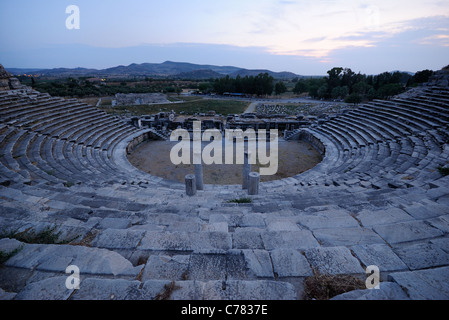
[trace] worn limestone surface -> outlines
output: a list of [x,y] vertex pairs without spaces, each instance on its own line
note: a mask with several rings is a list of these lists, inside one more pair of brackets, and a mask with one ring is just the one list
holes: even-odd
[[[448,131],[449,89],[436,84],[445,82],[442,72],[430,84],[415,94],[386,101],[375,101],[296,133],[325,152],[323,162],[313,169],[295,177],[261,184],[258,196],[250,196],[252,203],[234,204],[228,201],[249,197],[238,185],[221,186],[207,185],[193,197],[186,197],[184,185],[146,174],[131,166],[125,155],[146,138],[147,132],[72,99],[55,98],[26,88],[0,91],[0,299],[117,300],[160,299],[213,299],[248,300],[303,299],[305,279],[315,274],[350,275],[366,280],[365,267],[376,264],[380,271],[380,290],[361,290],[340,295],[334,299],[449,299],[449,180],[436,169],[449,164]],[[67,287],[67,281],[76,274],[66,271],[68,266],[76,266],[79,271],[80,288]]]

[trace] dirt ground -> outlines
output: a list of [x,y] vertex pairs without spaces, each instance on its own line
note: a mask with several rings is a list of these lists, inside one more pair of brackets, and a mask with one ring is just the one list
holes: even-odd
[[[172,148],[177,143],[165,141],[147,141],[138,146],[128,158],[131,164],[139,169],[152,175],[183,183],[186,175],[194,172],[194,165],[174,165],[170,160],[170,152]],[[301,141],[280,141],[278,145],[279,151],[279,166],[277,174],[273,176],[261,176],[261,181],[266,182],[291,177],[309,170],[322,161],[322,156],[308,143]],[[203,178],[205,184],[232,185],[242,183],[242,177],[243,165],[215,165],[203,165]],[[252,165],[251,171],[259,172],[259,165]]]

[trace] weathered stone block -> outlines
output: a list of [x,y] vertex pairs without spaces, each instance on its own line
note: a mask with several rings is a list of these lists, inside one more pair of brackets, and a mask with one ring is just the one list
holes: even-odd
[[271,250],[280,249],[307,249],[320,246],[319,244],[310,231],[306,230],[302,230],[298,231],[286,231],[266,232],[262,232],[261,236],[265,249],[271,251]]
[[305,251],[305,255],[312,268],[323,274],[337,275],[340,274],[365,274],[365,270],[361,267],[360,263],[351,253],[347,247],[332,247],[326,248],[322,247],[320,248],[314,248]]
[[385,241],[374,232],[372,230],[364,228],[357,227],[355,228],[344,228],[322,229],[313,230],[313,234],[320,243],[321,245],[328,246],[343,246],[358,245],[378,243],[385,243]]
[[135,250],[145,233],[145,231],[135,230],[126,230],[112,229],[108,229],[101,232],[92,242],[92,246],[101,248],[114,249],[128,249]]
[[315,212],[305,213],[305,212],[298,215],[298,223],[312,230],[318,229],[333,228],[341,228],[358,227],[357,221],[352,217],[348,211],[339,209],[341,210],[330,210]]
[[385,224],[389,224],[414,220],[414,218],[402,210],[398,208],[390,208],[386,209],[373,211],[369,210],[364,210],[358,213],[357,218],[359,219],[363,226],[368,227]]
[[427,219],[432,218],[443,215],[449,213],[449,208],[446,206],[429,201],[429,202],[425,204],[421,204],[417,203],[410,206],[408,206],[404,207],[404,210],[412,216],[416,218],[417,219]]
[[296,250],[286,249],[276,249],[271,252],[271,258],[273,262],[273,268],[278,277],[303,277],[310,276],[313,274],[309,264],[304,256]]
[[433,227],[428,225],[422,221],[413,221],[409,222],[399,223],[393,224],[376,226],[373,228],[375,232],[379,234],[384,240],[391,244],[412,241],[420,240],[424,239],[437,237],[443,235],[443,232]]
[[374,265],[379,267],[381,274],[381,278],[383,272],[389,272],[407,270],[407,266],[391,249],[388,245],[384,244],[375,244],[371,245],[359,245],[351,247],[351,249],[357,257],[365,266],[369,266]]
[[153,255],[149,257],[142,274],[142,281],[151,280],[187,280],[188,275],[188,271],[190,260],[190,255],[181,255],[169,256],[163,255],[159,256],[157,255]]
[[438,245],[427,241],[426,242],[409,244],[403,244],[392,247],[396,253],[407,265],[411,270],[425,269],[426,268],[444,266],[449,264],[449,254]]
[[89,278],[80,282],[80,289],[76,291],[70,300],[136,300],[140,299],[142,295],[139,289],[140,281],[132,281],[120,279],[101,279]]
[[23,245],[23,243],[15,239],[11,239],[5,238],[4,239],[0,239],[0,252],[2,252],[7,255],[15,251],[20,249]]
[[389,301],[404,300],[411,300],[407,295],[401,288],[398,284],[390,282],[381,282],[379,290],[357,290],[342,294],[335,297],[330,300],[369,300],[376,301],[385,300]]
[[270,255],[268,251],[262,250],[242,250],[245,258],[246,264],[248,268],[250,273],[253,273],[256,277],[261,278],[274,278],[273,272],[273,268],[271,260]]
[[260,280],[256,281],[228,281],[224,282],[220,281],[211,281],[206,283],[204,289],[204,299],[209,300],[287,300],[296,300],[297,298],[293,285],[285,282],[271,281],[265,281]]
[[238,249],[263,249],[264,247],[261,235],[264,230],[257,228],[237,228],[232,235],[233,239],[233,248]]
[[268,231],[272,231],[276,232],[277,231],[300,231],[300,228],[293,222],[289,220],[274,220],[274,221],[269,222],[267,227]]
[[28,285],[20,292],[15,296],[15,300],[67,300],[73,293],[75,289],[67,289],[66,282],[67,276],[62,276],[60,277],[55,277],[32,283]]
[[245,278],[247,271],[246,263],[243,254],[239,251],[226,254],[199,254],[195,253],[191,256],[189,268],[189,279],[196,280],[206,280],[204,281],[213,280],[238,279]]
[[449,300],[449,285],[447,279],[449,279],[449,267],[443,267],[428,270],[394,273],[390,275],[390,280],[395,282],[403,288],[406,288],[407,292],[411,299],[416,300]]
[[140,250],[152,250],[161,251],[168,250],[189,251],[213,249],[228,250],[232,248],[232,239],[230,233],[220,232],[197,232],[193,233],[185,232],[187,233],[153,232],[149,231],[141,241],[141,245],[137,248]]
[[97,227],[99,229],[126,229],[130,227],[131,225],[131,220],[127,219],[119,218],[103,218],[99,223]]
[[127,276],[136,276],[140,271],[142,267],[135,267],[127,260],[117,253],[102,249],[63,245],[47,245],[25,244],[23,249],[5,263],[5,266],[12,267],[30,269],[49,272],[65,273],[66,268],[70,265],[76,265],[80,270],[81,275],[85,274],[96,275]]

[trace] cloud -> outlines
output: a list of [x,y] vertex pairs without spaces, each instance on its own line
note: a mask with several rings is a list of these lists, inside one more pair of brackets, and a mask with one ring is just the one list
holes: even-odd
[[[247,44],[262,47],[267,47],[270,53],[280,55],[301,55],[309,57],[326,58],[334,51],[346,48],[357,47],[367,48],[375,46],[385,38],[389,38],[413,29],[431,28],[431,19],[438,19],[437,23],[441,23],[438,14],[446,19],[449,15],[449,6],[442,6],[442,1],[397,0],[393,1],[387,0],[370,1],[346,0],[306,1],[266,1],[252,13],[247,25],[239,29],[239,36],[232,39],[228,36],[223,44],[243,45]],[[426,25],[421,24],[426,19]]]
[[417,41],[418,44],[423,45],[438,46],[449,47],[449,34],[437,34],[439,35],[435,35],[424,38]]

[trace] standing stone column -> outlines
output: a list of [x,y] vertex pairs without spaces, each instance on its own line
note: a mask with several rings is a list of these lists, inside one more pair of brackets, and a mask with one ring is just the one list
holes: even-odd
[[258,195],[259,193],[260,175],[260,174],[255,172],[251,172],[248,177],[249,177],[248,182],[248,194],[251,195]]
[[259,188],[260,178],[260,174],[256,172],[251,172],[248,176],[248,194],[251,196],[255,196],[259,194]]
[[199,190],[204,190],[203,173],[203,168],[202,164],[201,153],[194,153],[194,158],[196,161],[194,160],[194,166],[196,182],[196,189]]
[[197,192],[196,185],[196,180],[195,175],[191,174],[185,176],[186,192],[187,195],[190,196],[195,196]]
[[244,153],[244,165],[243,170],[242,189],[244,190],[248,189],[248,177],[251,171],[251,156],[252,156],[251,152],[248,151]]

